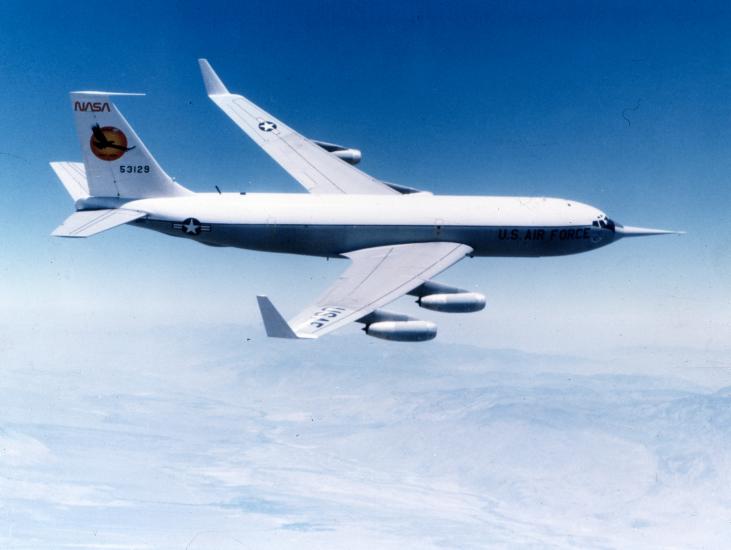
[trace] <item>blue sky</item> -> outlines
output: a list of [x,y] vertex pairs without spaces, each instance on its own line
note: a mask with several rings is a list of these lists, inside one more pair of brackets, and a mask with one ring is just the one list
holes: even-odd
[[[378,177],[443,193],[562,196],[594,204],[622,223],[687,230],[686,237],[627,241],[589,255],[545,260],[488,260],[465,262],[441,278],[488,294],[490,309],[477,316],[439,323],[449,338],[529,348],[572,345],[576,323],[603,323],[602,338],[589,337],[591,347],[642,343],[630,333],[662,343],[722,345],[728,334],[730,253],[729,192],[729,47],[726,12],[717,7],[655,9],[631,4],[602,8],[569,3],[538,8],[530,4],[426,3],[419,6],[347,3],[213,3],[205,7],[133,2],[105,17],[86,5],[40,2],[30,11],[23,2],[8,2],[1,7],[2,24],[4,131],[0,137],[0,175],[5,183],[2,219],[15,221],[5,228],[3,298],[14,309],[65,312],[71,304],[101,312],[156,311],[152,323],[179,316],[257,324],[253,294],[266,292],[290,314],[302,306],[342,269],[341,264],[229,250],[213,251],[127,228],[81,242],[54,242],[47,234],[69,213],[71,204],[46,161],[80,159],[66,93],[73,88],[147,92],[147,97],[120,100],[122,110],[166,170],[192,189],[301,192],[300,188],[205,98],[195,60],[207,56],[229,87],[252,98],[307,135],[362,148],[364,169]],[[308,274],[304,284],[291,274]]]
[[[214,2],[196,5],[135,1],[111,5],[11,1],[0,4],[1,101],[0,302],[0,395],[0,546],[12,548],[239,548],[241,539],[274,547],[431,547],[497,545],[581,547],[720,546],[728,540],[729,424],[731,313],[731,48],[729,8],[719,4],[560,3]],[[192,190],[303,192],[297,183],[252,144],[206,97],[195,59],[206,56],[231,90],[244,94],[308,136],[363,149],[362,169],[380,178],[445,194],[545,195],[570,198],[595,205],[623,224],[687,230],[687,236],[627,240],[592,253],[562,258],[469,260],[450,269],[438,280],[486,293],[489,307],[477,315],[451,316],[420,310],[406,298],[391,307],[438,323],[436,342],[402,346],[367,338],[352,327],[321,341],[297,345],[264,339],[254,296],[267,293],[286,314],[294,314],[342,272],[344,262],[205,247],[126,226],[86,240],[52,239],[49,234],[73,210],[71,201],[47,162],[80,159],[67,93],[79,89],[143,92],[148,96],[118,100],[124,114],[164,168]]]

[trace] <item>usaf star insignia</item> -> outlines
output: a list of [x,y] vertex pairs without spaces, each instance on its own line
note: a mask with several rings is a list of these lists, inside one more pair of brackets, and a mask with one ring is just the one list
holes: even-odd
[[181,223],[174,223],[173,226],[174,229],[180,230],[186,235],[191,235],[196,236],[203,232],[207,232],[211,231],[211,226],[202,224],[195,218],[187,218]]
[[270,132],[278,128],[277,127],[277,126],[274,122],[270,121],[263,121],[258,124],[258,128],[263,131],[266,132]]

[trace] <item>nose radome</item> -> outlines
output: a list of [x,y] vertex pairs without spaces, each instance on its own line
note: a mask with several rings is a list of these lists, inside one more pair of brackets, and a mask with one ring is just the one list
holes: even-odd
[[674,234],[678,235],[686,233],[683,231],[678,231],[658,229],[629,226],[624,226],[620,224],[616,224],[615,234],[617,238],[647,236],[661,235]]

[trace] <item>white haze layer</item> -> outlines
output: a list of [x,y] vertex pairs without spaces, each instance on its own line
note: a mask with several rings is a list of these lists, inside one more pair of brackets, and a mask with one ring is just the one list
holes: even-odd
[[176,325],[142,332],[106,326],[86,329],[33,323],[7,326],[0,337],[3,361],[0,383],[0,548],[17,549],[403,548],[572,547],[578,548],[723,547],[731,537],[731,373],[724,350],[625,349],[602,359],[540,355],[447,344],[403,345],[384,343],[357,335],[336,336],[319,342],[280,342],[263,339],[258,328]]

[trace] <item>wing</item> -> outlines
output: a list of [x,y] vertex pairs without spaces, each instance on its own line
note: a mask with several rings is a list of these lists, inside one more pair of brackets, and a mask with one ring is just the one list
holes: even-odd
[[359,250],[345,254],[352,262],[338,280],[313,304],[305,309],[287,324],[266,297],[259,297],[259,303],[268,336],[290,338],[318,338],[350,322],[355,321],[407,293],[449,267],[471,253],[473,249],[467,245],[447,242],[427,242],[377,247]]
[[295,131],[242,96],[230,93],[205,59],[200,59],[199,63],[208,95],[235,123],[283,168],[311,193],[328,194],[400,194],[397,190],[361,171],[330,153],[320,146]]

